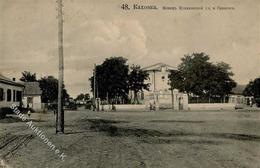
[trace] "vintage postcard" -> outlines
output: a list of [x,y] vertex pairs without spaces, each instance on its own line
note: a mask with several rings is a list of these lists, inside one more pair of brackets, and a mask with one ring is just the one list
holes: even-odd
[[0,0],[0,168],[133,168],[260,168],[260,0],[80,0]]

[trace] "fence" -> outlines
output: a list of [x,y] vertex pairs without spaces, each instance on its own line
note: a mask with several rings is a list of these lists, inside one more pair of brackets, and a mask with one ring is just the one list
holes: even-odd
[[207,97],[195,97],[189,96],[189,102],[190,104],[203,103],[228,103],[228,97],[223,98],[219,97],[209,97],[211,98]]

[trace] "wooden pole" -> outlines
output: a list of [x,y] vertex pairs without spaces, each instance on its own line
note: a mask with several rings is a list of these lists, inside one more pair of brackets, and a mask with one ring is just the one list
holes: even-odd
[[59,73],[58,92],[58,105],[57,118],[57,122],[56,133],[64,133],[64,118],[63,101],[63,93],[62,95],[63,87],[64,66],[63,59],[63,16],[62,9],[63,5],[62,4],[62,0],[57,0],[58,6],[58,46],[59,64]]
[[[96,111],[99,111],[100,110],[100,106],[98,105],[100,105],[99,92],[99,77],[97,77],[97,71],[98,70],[95,70],[96,74],[95,72],[96,80],[96,102],[97,106],[96,107]],[[96,69],[96,67],[94,68]]]
[[173,88],[171,88],[171,93],[172,105],[172,110],[174,110],[174,101]]
[[94,64],[94,68],[93,75],[94,79],[93,80],[93,111],[95,111],[96,105],[96,64]]

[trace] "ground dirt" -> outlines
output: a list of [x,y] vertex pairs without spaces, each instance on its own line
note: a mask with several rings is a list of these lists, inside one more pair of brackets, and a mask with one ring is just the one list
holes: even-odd
[[66,155],[64,162],[36,135],[27,127],[26,122],[23,122],[13,115],[8,116],[5,120],[0,120],[0,167],[19,168],[43,168],[47,167],[52,168],[62,167],[91,168],[155,168],[210,168],[255,168],[260,167],[260,112],[256,111],[206,111],[178,112],[166,111],[104,112],[93,112],[82,109],[77,111],[65,111],[65,134],[55,134],[55,118],[53,113],[42,114],[38,113],[33,113],[30,119],[37,127],[39,127],[55,146]]

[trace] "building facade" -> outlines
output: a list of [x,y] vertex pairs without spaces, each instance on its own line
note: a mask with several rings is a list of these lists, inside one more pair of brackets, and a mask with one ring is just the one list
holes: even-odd
[[28,107],[34,109],[32,110],[38,111],[42,109],[42,104],[41,100],[42,90],[41,90],[38,82],[26,82],[24,83],[25,87],[23,97],[23,105],[26,109]]
[[144,68],[141,70],[146,71],[149,75],[149,80],[145,81],[145,82],[150,84],[149,91],[168,91],[169,89],[168,80],[169,82],[168,75],[169,75],[171,71],[178,69],[174,67],[163,63],[158,63]]
[[21,106],[22,104],[22,99],[23,91],[25,86],[23,84],[16,82],[15,83],[15,79],[12,80],[0,74],[0,118],[4,118],[5,114],[10,111],[10,106],[14,104],[17,106]]
[[188,106],[188,98],[187,94],[183,93],[180,93],[177,89],[171,90],[170,89],[168,76],[173,70],[177,70],[177,68],[163,63],[158,63],[153,65],[145,67],[142,70],[147,72],[149,74],[149,78],[145,83],[149,84],[149,91],[144,90],[141,94],[141,98],[148,108],[157,108],[155,109],[164,108],[171,108],[177,110],[187,110]]

